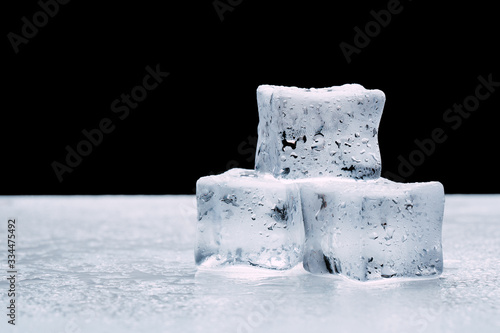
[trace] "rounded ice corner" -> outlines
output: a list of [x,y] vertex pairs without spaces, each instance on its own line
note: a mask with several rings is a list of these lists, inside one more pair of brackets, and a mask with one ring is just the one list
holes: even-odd
[[435,187],[439,189],[443,196],[445,195],[445,191],[444,186],[441,182],[437,181],[432,181],[429,183],[434,184]]
[[385,92],[379,89],[366,89],[370,92],[375,96],[379,98],[384,100],[386,99],[386,95]]
[[214,182],[214,176],[212,175],[209,176],[205,176],[198,178],[195,184],[196,192],[197,194],[199,190],[200,190],[202,186],[205,186],[210,184]]
[[275,86],[268,84],[262,84],[257,87],[257,92],[263,92],[265,91],[272,90]]
[[259,99],[260,96],[271,96],[273,92],[275,86],[270,85],[266,84],[262,84],[264,85],[259,85],[256,90],[257,98]]

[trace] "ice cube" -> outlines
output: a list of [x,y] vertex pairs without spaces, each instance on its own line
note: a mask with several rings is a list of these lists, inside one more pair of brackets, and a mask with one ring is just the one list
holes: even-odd
[[229,264],[246,264],[274,269],[285,269],[290,268],[302,261],[302,252],[304,240],[304,230],[298,189],[296,184],[284,181],[280,181],[269,175],[259,174],[252,170],[238,169],[232,169],[220,175],[203,177],[198,180],[196,188],[198,215],[197,243],[195,249],[195,258],[197,265],[214,266]]
[[307,177],[338,176],[359,179],[379,178],[381,169],[381,161],[378,142],[377,132],[385,101],[385,94],[379,90],[368,90],[358,84],[347,84],[341,86],[317,89],[304,89],[293,87],[262,85],[258,87],[257,92],[259,115],[258,138],[255,168],[259,171],[271,173],[276,177],[294,179]]
[[380,177],[381,165],[377,134],[385,99],[384,93],[379,90],[368,90],[357,84],[349,84],[337,87],[312,89],[263,85],[257,91],[259,122],[255,170],[233,169],[221,175],[200,178],[197,183],[198,229],[195,256],[197,264],[211,266],[230,264],[246,264],[275,269],[288,269],[303,261],[304,268],[313,273],[335,273],[360,281],[397,277],[423,277],[439,275],[443,270],[441,240],[441,233],[444,204],[444,193],[442,185],[436,182],[408,184],[395,183]]
[[361,181],[343,178],[318,178],[299,181],[306,239],[304,249],[304,268],[313,273],[337,273],[356,280],[364,281],[395,277],[423,277],[441,274],[443,268],[441,238],[441,233],[444,204],[444,191],[442,185],[436,182],[406,184],[393,182],[383,178],[375,180]]

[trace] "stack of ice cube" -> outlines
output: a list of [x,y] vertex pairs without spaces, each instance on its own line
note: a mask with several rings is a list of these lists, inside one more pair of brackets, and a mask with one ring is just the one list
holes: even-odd
[[264,85],[257,89],[259,116],[258,137],[255,170],[233,169],[219,175],[200,178],[197,183],[198,229],[195,256],[197,264],[211,267],[232,264],[244,264],[273,269],[289,269],[302,262],[305,269],[312,273],[331,273],[362,281],[396,277],[419,277],[438,276],[442,271],[441,229],[444,206],[444,190],[439,182],[406,184],[396,183],[380,177],[381,164],[377,133],[385,100],[385,94],[379,90],[368,90],[357,84],[348,84],[338,87],[311,89]]

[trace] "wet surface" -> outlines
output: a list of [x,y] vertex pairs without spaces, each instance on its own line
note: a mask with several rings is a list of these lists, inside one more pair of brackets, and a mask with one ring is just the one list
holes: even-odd
[[[18,284],[18,332],[119,332],[149,331],[154,332],[302,332],[306,331],[343,332],[361,331],[410,332],[497,332],[500,324],[500,195],[447,195],[443,231],[444,273],[439,278],[430,280],[359,283],[328,275],[320,276],[307,273],[300,267],[284,272],[271,271],[252,267],[231,267],[221,270],[196,270],[193,251],[195,234],[196,213],[194,196],[95,196],[49,197],[0,197],[0,209],[4,222],[0,232],[1,256],[6,258],[7,217],[16,217],[18,222],[18,266],[20,273]],[[8,289],[7,280],[0,279],[0,290]],[[8,304],[6,293],[1,291],[1,304]],[[7,325],[4,314],[0,325],[2,333]]]

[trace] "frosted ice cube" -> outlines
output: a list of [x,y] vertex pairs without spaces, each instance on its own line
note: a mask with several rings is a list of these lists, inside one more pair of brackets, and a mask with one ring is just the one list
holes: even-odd
[[444,206],[444,193],[442,185],[436,182],[405,184],[393,182],[382,178],[376,180],[360,181],[345,178],[329,179],[321,178],[300,181],[301,198],[306,237],[304,249],[304,268],[313,273],[338,273],[353,279],[363,281],[394,277],[421,277],[441,274],[443,268],[441,238],[442,221]]
[[377,133],[385,101],[385,94],[379,90],[368,90],[358,84],[348,84],[336,87],[317,89],[303,89],[295,87],[288,87],[264,85],[258,87],[257,92],[259,115],[258,138],[255,168],[259,171],[270,173],[277,177],[292,179],[308,177],[331,176],[339,176],[360,179],[378,178],[380,176],[381,164]]
[[198,218],[197,243],[195,249],[195,259],[197,264],[202,264],[206,266],[215,266],[227,264],[247,264],[274,269],[285,269],[290,268],[302,261],[302,252],[304,240],[304,230],[298,189],[297,185],[277,180],[270,175],[260,175],[253,170],[233,169],[220,175],[203,177],[198,180],[196,187]]

